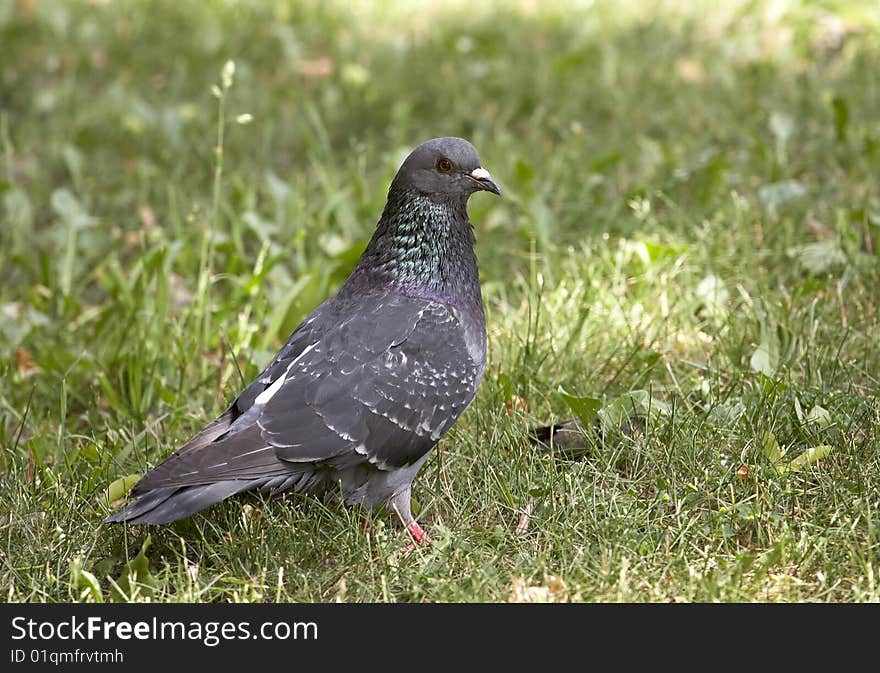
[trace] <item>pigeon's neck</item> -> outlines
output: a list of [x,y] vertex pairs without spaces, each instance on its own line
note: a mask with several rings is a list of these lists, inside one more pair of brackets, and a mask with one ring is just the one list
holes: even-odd
[[381,283],[412,296],[419,296],[454,305],[482,308],[473,230],[467,215],[465,198],[435,198],[419,192],[392,188],[385,208],[374,234],[353,275]]

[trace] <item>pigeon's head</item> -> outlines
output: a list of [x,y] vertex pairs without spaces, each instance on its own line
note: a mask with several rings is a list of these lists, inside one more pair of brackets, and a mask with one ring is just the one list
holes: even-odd
[[401,166],[392,184],[393,188],[404,189],[414,189],[426,194],[466,198],[476,191],[485,190],[500,196],[502,190],[493,180],[487,170],[482,168],[476,149],[466,140],[455,137],[444,137],[430,140],[417,147],[407,158]]

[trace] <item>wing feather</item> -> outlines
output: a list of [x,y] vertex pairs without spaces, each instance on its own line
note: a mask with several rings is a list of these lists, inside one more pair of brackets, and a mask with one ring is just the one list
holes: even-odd
[[[459,316],[444,305],[424,299],[396,296],[382,304],[382,314],[392,313],[393,320],[379,321],[368,313],[347,322],[342,333],[315,348],[293,368],[277,394],[268,402],[258,421],[266,439],[278,447],[276,453],[281,460],[292,462],[330,461],[335,466],[369,461],[382,470],[414,463],[431,449],[472,399],[482,373],[482,365],[471,358]],[[330,439],[322,443],[317,438],[329,431]],[[296,407],[296,414],[284,412]]]

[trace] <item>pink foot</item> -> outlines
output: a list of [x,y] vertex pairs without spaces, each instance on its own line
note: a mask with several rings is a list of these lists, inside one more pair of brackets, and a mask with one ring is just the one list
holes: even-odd
[[431,542],[431,538],[429,536],[416,521],[407,526],[407,530],[410,534],[413,540],[413,541],[403,548],[402,552],[404,555],[413,551],[416,545],[425,546]]
[[429,536],[421,527],[418,523],[414,521],[407,528],[416,544],[427,545],[432,540]]

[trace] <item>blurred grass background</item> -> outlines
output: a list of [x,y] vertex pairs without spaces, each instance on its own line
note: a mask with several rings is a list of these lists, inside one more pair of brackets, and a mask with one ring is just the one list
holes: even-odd
[[[165,2],[6,0],[0,3],[0,526],[0,591],[11,600],[877,600],[880,394],[877,381],[880,130],[880,6],[870,1],[588,2]],[[394,554],[404,539],[386,516],[368,516],[307,501],[236,501],[177,525],[152,531],[152,547],[136,559],[146,531],[102,527],[99,522],[122,492],[115,479],[144,472],[215,415],[260,368],[304,316],[343,282],[373,230],[391,177],[412,146],[441,134],[467,137],[506,192],[501,200],[479,194],[471,202],[489,321],[490,365],[478,398],[416,482],[416,495],[435,545],[403,560]],[[590,448],[584,460],[568,461],[528,443],[526,428],[597,407],[609,431],[624,410],[645,416],[645,429]]]

